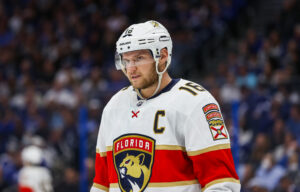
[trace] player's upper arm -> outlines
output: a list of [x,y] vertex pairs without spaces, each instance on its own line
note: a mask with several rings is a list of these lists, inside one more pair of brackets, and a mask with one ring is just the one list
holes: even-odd
[[221,189],[225,191],[228,190],[228,186],[233,189],[232,191],[240,191],[236,186],[240,186],[238,177],[236,173],[231,153],[229,135],[222,116],[220,107],[214,98],[207,92],[199,96],[199,102],[196,102],[189,114],[187,114],[184,130],[185,144],[188,155],[193,162],[194,171],[202,188],[203,191],[207,190],[211,187],[216,185],[218,186],[222,186]]
[[99,129],[96,147],[95,171],[95,176],[93,181],[94,181],[93,185],[90,191],[93,192],[101,192],[108,191],[109,186],[108,173],[107,156],[105,140],[105,135],[106,135],[105,131],[107,124],[108,119],[107,118],[107,108],[104,108]]
[[193,106],[191,105],[192,108],[187,116],[184,129],[185,133],[186,140],[185,141],[189,151],[193,151],[207,148],[208,147],[219,145],[225,145],[229,144],[229,135],[227,130],[225,124],[221,111],[220,107],[216,100],[207,92],[206,93],[202,93],[201,97],[198,98]]
[[100,153],[102,157],[104,154],[105,156],[106,151],[105,138],[106,133],[105,128],[106,127],[108,123],[107,120],[108,122],[107,116],[108,116],[107,112],[107,108],[105,107],[103,111],[98,132],[98,134],[96,148],[97,153]]

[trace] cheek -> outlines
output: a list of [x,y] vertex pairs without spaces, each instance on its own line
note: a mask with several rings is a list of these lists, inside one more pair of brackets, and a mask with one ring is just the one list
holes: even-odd
[[151,77],[157,74],[156,73],[155,65],[150,65],[152,66],[147,66],[147,68],[145,68],[144,73],[145,75],[146,73],[147,77]]
[[126,69],[125,71],[125,75],[126,73],[127,77],[129,77],[129,73]]

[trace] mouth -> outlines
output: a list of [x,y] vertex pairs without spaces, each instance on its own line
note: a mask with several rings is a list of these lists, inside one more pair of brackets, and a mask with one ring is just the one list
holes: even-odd
[[140,76],[141,75],[131,75],[131,78],[133,81],[138,79]]

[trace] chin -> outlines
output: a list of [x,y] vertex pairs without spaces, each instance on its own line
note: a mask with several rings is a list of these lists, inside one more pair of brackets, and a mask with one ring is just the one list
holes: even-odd
[[133,88],[138,89],[140,89],[141,86],[137,84],[139,83],[132,82],[133,81],[130,82],[133,87]]
[[132,84],[133,88],[138,89],[145,89],[150,87],[154,85],[154,83],[150,83],[146,81],[131,81],[131,86]]
[[130,80],[131,85],[136,89],[141,89],[142,87],[142,83],[139,81],[134,81]]
[[133,88],[138,89],[142,89],[144,87],[134,84],[132,84]]

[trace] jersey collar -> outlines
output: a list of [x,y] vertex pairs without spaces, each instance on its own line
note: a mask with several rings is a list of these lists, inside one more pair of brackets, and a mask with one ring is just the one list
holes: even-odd
[[[148,100],[155,98],[161,94],[167,92],[173,88],[180,79],[172,79],[171,82],[158,93],[149,98],[145,99]],[[140,100],[142,100],[142,98],[140,98],[137,94],[137,99]]]

